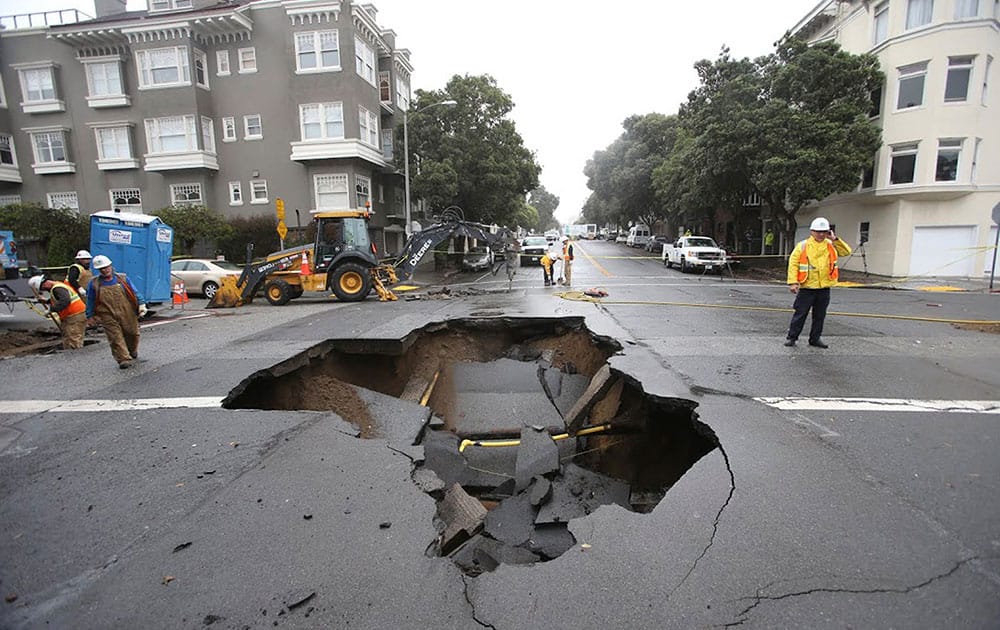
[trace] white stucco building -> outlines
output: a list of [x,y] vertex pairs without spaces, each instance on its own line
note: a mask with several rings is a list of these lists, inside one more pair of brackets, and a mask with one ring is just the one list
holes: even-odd
[[[797,214],[802,239],[813,216],[825,216],[837,225],[837,232],[855,247],[864,240],[868,271],[894,277],[931,276],[978,277],[989,274],[997,228],[991,219],[992,208],[1000,202],[1000,61],[1000,0],[824,0],[794,26],[792,33],[810,42],[834,41],[851,53],[870,52],[878,57],[886,77],[873,117],[882,128],[882,145],[856,191],[829,197]],[[848,261],[847,268],[862,270],[862,260],[857,255]]]

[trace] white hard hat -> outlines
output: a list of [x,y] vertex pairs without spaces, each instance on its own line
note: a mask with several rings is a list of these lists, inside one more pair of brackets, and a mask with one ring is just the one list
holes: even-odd
[[91,259],[92,257],[89,251],[81,249],[77,252],[75,256],[76,259]]
[[565,242],[569,240],[567,236],[563,235],[560,239],[561,242]]
[[821,217],[817,217],[817,218],[813,220],[810,226],[810,231],[830,231],[830,226],[829,221],[825,218]]
[[28,281],[28,285],[36,292],[41,291],[41,286],[45,279],[44,275],[38,275],[31,277]]
[[102,255],[98,255],[93,259],[92,263],[95,269],[100,269],[111,266],[112,262],[110,258],[106,256]]

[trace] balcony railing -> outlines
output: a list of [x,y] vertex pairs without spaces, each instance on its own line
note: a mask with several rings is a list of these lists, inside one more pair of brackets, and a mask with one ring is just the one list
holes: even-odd
[[7,30],[38,28],[70,24],[93,19],[91,16],[76,9],[64,9],[51,11],[6,15],[0,16],[0,29]]

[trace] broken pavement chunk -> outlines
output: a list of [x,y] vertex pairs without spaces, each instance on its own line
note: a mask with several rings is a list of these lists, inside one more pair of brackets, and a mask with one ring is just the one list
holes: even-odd
[[549,480],[541,476],[536,476],[533,480],[529,494],[529,498],[532,505],[537,507],[548,501],[551,496],[552,483]]
[[563,467],[562,478],[554,479],[552,499],[541,507],[535,520],[535,524],[556,523],[565,523],[573,519],[588,515],[602,505],[616,504],[629,509],[630,486],[626,483],[582,468],[573,464],[568,464]]
[[457,482],[451,486],[445,493],[444,497],[438,505],[437,516],[446,526],[442,533],[440,546],[442,555],[446,555],[481,529],[487,512],[480,502],[468,494]]
[[530,427],[526,427],[521,430],[520,444],[517,448],[515,468],[516,491],[527,489],[534,477],[554,474],[559,471],[559,449],[547,431],[539,431]]
[[535,509],[527,494],[519,494],[499,502],[497,507],[487,513],[485,520],[485,532],[497,540],[512,545],[519,545],[527,541],[531,536],[535,514]]
[[568,431],[572,434],[580,430],[584,424],[591,409],[598,400],[605,395],[614,383],[609,365],[605,364],[592,377],[590,384],[572,407],[564,416],[564,421]]
[[531,551],[545,558],[550,559],[558,557],[564,553],[576,543],[575,539],[568,529],[566,523],[554,523],[550,524],[536,525],[530,538],[524,546]]

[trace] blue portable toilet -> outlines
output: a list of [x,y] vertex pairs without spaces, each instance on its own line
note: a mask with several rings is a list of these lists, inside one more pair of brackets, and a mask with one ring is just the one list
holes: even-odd
[[91,215],[90,236],[90,251],[93,256],[104,255],[110,258],[116,271],[124,272],[148,303],[167,302],[171,297],[170,265],[172,252],[173,230],[158,217],[144,214],[109,211],[101,211]]

